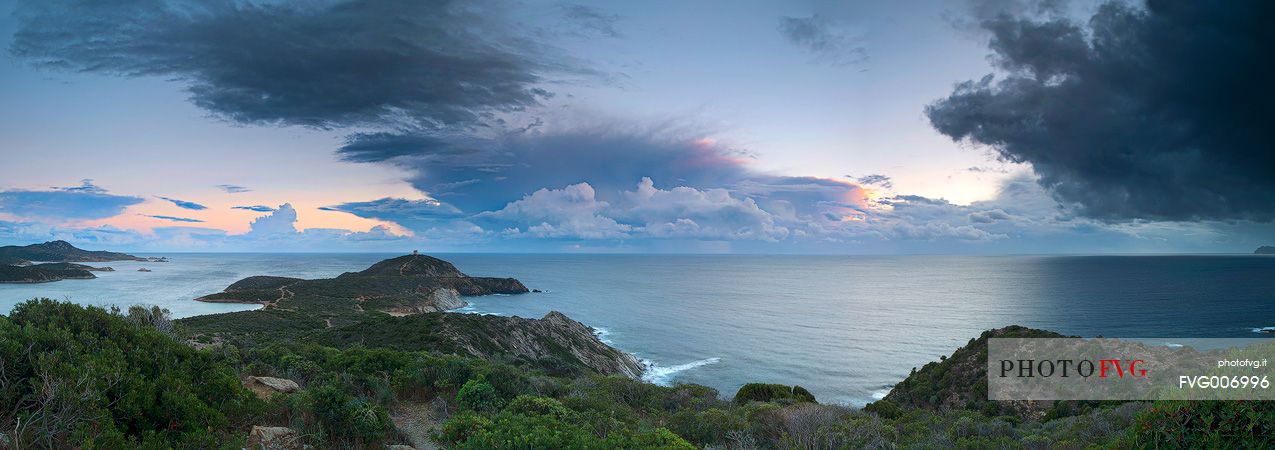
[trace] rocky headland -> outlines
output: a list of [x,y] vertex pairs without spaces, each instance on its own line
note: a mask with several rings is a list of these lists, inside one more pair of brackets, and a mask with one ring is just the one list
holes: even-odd
[[558,373],[593,372],[639,378],[644,368],[633,356],[610,347],[598,340],[592,329],[555,311],[540,319],[531,319],[444,312],[466,306],[465,296],[529,293],[528,288],[515,278],[471,277],[446,261],[425,255],[412,254],[381,261],[362,271],[344,273],[334,278],[309,280],[274,276],[253,276],[239,280],[220,292],[196,299],[205,302],[261,304],[262,309],[187,318],[180,321],[194,333],[193,341],[204,345],[220,342],[260,342],[283,338],[317,342],[340,348],[358,346],[414,351],[429,351],[488,358],[499,358],[531,364]]

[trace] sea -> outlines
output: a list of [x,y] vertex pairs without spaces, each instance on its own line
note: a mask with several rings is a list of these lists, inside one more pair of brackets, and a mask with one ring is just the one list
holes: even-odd
[[[1145,256],[808,256],[742,255],[438,254],[472,276],[516,277],[541,294],[473,297],[461,312],[538,318],[554,309],[595,328],[600,339],[647,362],[647,380],[658,384],[695,383],[717,388],[727,399],[745,382],[763,382],[802,385],[823,401],[860,406],[881,397],[912,370],[948,354],[988,329],[1015,324],[1086,337],[1275,337],[1262,329],[1275,326],[1275,257],[1240,255]],[[192,298],[219,291],[240,278],[257,274],[320,279],[362,269],[393,254],[205,254],[146,254],[169,257],[171,262],[115,262],[94,264],[115,268],[96,279],[20,285],[0,284],[0,311],[7,312],[25,299],[44,297],[102,306],[159,305],[177,317],[249,309],[256,306],[194,302]]]

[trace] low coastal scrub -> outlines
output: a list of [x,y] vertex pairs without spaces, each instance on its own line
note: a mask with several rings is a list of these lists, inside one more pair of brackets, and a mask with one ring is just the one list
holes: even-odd
[[[260,443],[248,440],[254,426],[290,429],[284,448],[380,448],[396,444],[468,449],[592,448],[734,448],[1012,448],[1045,449],[1122,448],[1268,448],[1274,444],[1275,408],[1268,402],[1179,402],[1098,404],[1053,409],[1042,418],[975,403],[970,408],[936,407],[935,393],[959,394],[965,375],[955,357],[920,370],[887,398],[862,409],[817,403],[806,389],[773,384],[743,385],[733,399],[723,399],[715,389],[697,385],[658,386],[612,374],[556,375],[524,362],[388,348],[338,347],[283,341],[254,346],[188,344],[181,324],[167,320],[166,312],[148,307],[117,311],[40,299],[19,305],[9,317],[0,317],[0,448],[239,448]],[[295,382],[296,389],[276,392],[245,389],[254,378]],[[977,349],[968,348],[959,354],[979,355]]]

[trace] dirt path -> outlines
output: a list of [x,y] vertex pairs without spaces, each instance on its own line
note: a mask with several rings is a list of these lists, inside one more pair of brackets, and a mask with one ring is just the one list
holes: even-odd
[[392,420],[399,432],[406,437],[412,446],[419,450],[434,450],[440,448],[428,437],[440,426],[430,412],[431,408],[427,402],[399,402],[390,414]]
[[400,276],[404,276],[406,267],[411,263],[417,260],[419,256],[415,255],[412,255],[412,258],[406,261],[400,266],[399,273]]
[[271,301],[267,301],[263,303],[264,308],[277,308],[280,301],[294,297],[296,294],[286,288],[288,288],[297,283],[294,283],[286,285],[277,288],[280,294],[279,298]]

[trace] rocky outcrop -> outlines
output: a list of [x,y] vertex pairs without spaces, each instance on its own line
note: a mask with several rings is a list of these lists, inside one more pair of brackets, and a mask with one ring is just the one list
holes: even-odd
[[36,283],[51,282],[69,279],[92,279],[97,277],[91,271],[104,270],[111,270],[107,268],[101,269],[78,264],[64,263],[47,263],[24,266],[0,265],[0,283]]
[[440,288],[435,289],[427,295],[428,301],[421,304],[395,307],[391,307],[383,311],[395,316],[400,316],[450,310],[461,308],[468,306],[466,302],[460,298],[460,294],[457,290],[450,288]]
[[97,262],[120,261],[144,261],[148,259],[127,254],[104,251],[88,251],[77,248],[65,241],[59,240],[24,246],[8,246],[0,247],[0,260],[11,259],[17,259],[30,261],[53,262]]
[[250,376],[245,379],[243,385],[259,397],[265,399],[276,393],[282,393],[287,394],[296,392],[300,390],[300,386],[294,381],[287,379],[272,377],[264,377]]
[[246,449],[275,450],[301,450],[303,446],[300,441],[300,434],[291,428],[278,427],[253,426],[250,432],[246,445]]
[[579,370],[618,375],[639,379],[645,368],[634,356],[606,345],[597,338],[593,329],[554,310],[540,319],[467,314],[437,313],[370,320],[326,331],[313,339],[323,344],[340,347],[351,345],[392,348],[409,351],[431,351],[488,358],[504,358],[541,366],[552,371],[570,372]]
[[612,348],[599,340],[595,330],[556,311],[552,311],[532,326],[540,328],[540,334],[549,338],[551,342],[563,346],[574,356],[588,366],[601,373],[622,375],[639,380],[646,367],[632,355]]
[[1265,255],[1275,255],[1275,246],[1261,246],[1254,251],[1254,254]]

